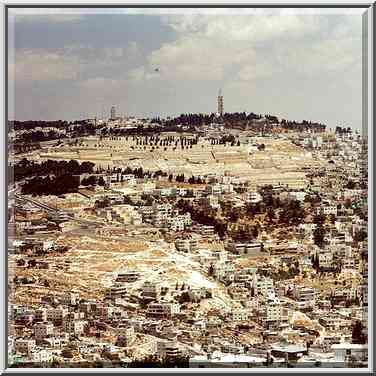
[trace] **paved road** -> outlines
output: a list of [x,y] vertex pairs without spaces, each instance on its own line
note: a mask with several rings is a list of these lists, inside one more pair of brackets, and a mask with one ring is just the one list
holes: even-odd
[[83,224],[96,227],[102,225],[102,223],[85,219],[77,218],[76,218],[72,212],[66,211],[60,209],[54,208],[34,199],[18,195],[15,195],[15,198],[22,202],[28,202],[48,212],[55,214],[60,214],[64,215],[64,214],[71,219]]

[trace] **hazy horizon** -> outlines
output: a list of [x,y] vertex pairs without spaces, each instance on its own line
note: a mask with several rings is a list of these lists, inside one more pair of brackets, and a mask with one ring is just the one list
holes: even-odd
[[108,117],[111,105],[115,105],[118,115],[142,117],[170,117],[185,113],[212,113],[216,111],[217,90],[222,89],[225,112],[253,112],[259,114],[270,114],[290,120],[309,120],[326,124],[328,128],[344,126],[360,130],[362,125],[362,10],[336,9],[152,9],[9,9],[8,31],[9,79],[9,120],[72,120],[96,117]]

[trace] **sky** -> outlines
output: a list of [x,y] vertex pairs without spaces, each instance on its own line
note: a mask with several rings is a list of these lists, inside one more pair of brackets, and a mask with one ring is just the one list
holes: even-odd
[[8,102],[9,118],[20,120],[68,120],[96,117],[109,117],[111,105],[116,106],[117,114],[142,117],[175,116],[184,113],[216,113],[218,89],[222,89],[225,112],[252,112],[260,114],[272,114],[285,119],[318,121],[330,127],[349,126],[360,129],[362,116],[362,9],[129,9],[8,9]]

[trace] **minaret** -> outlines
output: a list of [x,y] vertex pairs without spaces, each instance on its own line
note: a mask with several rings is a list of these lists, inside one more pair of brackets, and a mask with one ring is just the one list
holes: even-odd
[[223,114],[224,107],[223,104],[223,98],[221,89],[220,88],[218,95],[217,101],[218,105],[218,111],[217,111],[221,117]]
[[115,106],[112,106],[111,109],[110,114],[110,118],[111,120],[115,120],[116,118],[116,111]]

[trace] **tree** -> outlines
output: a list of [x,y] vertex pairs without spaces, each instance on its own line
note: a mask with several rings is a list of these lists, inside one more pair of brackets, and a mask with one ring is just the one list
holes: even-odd
[[32,259],[28,261],[28,267],[35,267],[37,264],[36,260]]
[[365,230],[361,230],[356,232],[355,231],[354,238],[353,237],[354,241],[355,242],[362,242],[366,239],[368,235],[366,231]]
[[231,211],[229,214],[228,218],[230,222],[234,222],[234,223],[238,221],[239,217],[239,216],[238,212],[234,211]]
[[102,176],[100,177],[99,178],[97,182],[98,185],[101,186],[105,186],[105,181]]
[[352,190],[356,188],[356,183],[352,180],[348,180],[347,184],[344,187],[348,189]]
[[17,261],[17,266],[22,266],[20,267],[25,266],[26,263],[24,259],[20,259],[18,260]]
[[350,199],[347,199],[345,202],[344,206],[346,209],[350,209],[352,207],[352,203]]
[[314,231],[313,234],[314,244],[315,244],[321,248],[324,244],[325,231],[323,227],[324,226],[319,225]]
[[68,348],[64,348],[61,353],[61,356],[65,358],[73,358],[73,354],[72,349]]
[[274,218],[275,220],[275,213],[273,208],[271,207],[269,207],[267,211],[267,217],[268,223],[274,222],[273,221]]
[[81,185],[88,186],[95,186],[97,183],[97,178],[93,175],[92,175],[87,178],[82,179]]
[[315,215],[313,219],[313,223],[319,226],[320,225],[322,225],[325,221],[325,215],[319,214],[321,215]]
[[312,256],[312,265],[313,269],[314,269],[318,272],[320,269],[319,258],[318,254],[316,254]]
[[352,330],[352,343],[357,344],[364,344],[366,343],[366,339],[364,334],[363,331],[363,326],[361,322],[362,321],[357,320],[354,324]]

